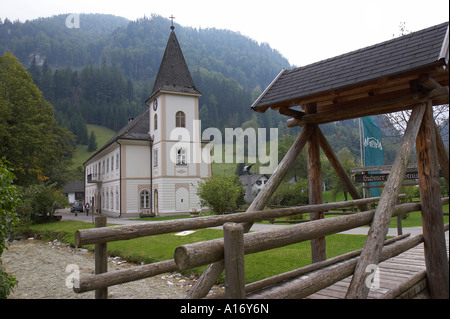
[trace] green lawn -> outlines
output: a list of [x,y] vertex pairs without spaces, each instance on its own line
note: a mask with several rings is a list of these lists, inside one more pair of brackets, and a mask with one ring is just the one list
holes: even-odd
[[[187,236],[176,236],[172,234],[167,234],[141,238],[125,241],[121,241],[108,243],[108,251],[110,255],[116,255],[136,263],[142,262],[147,263],[166,260],[173,258],[173,253],[176,247],[185,244],[223,237],[223,230],[203,229]],[[246,272],[246,281],[251,282],[311,264],[311,251],[309,241],[296,244],[245,256]],[[74,221],[64,221],[53,223],[31,226],[33,232],[39,232],[45,235],[47,239],[59,238],[60,240],[74,245],[74,234],[76,230],[83,228],[91,228],[93,224]],[[333,235],[327,237],[327,254],[328,258],[361,248],[364,244],[365,236],[351,235]],[[183,273],[190,273],[201,274],[207,266],[202,266]],[[84,248],[92,249],[94,245],[89,245]]]

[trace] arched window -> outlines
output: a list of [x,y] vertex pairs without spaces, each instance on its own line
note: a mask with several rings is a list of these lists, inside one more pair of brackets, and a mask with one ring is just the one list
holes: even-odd
[[150,207],[150,194],[148,190],[145,189],[140,192],[140,209],[149,209]]
[[186,127],[185,124],[185,113],[181,111],[178,111],[176,114],[176,127]]
[[157,114],[155,114],[154,117],[154,130],[157,130]]

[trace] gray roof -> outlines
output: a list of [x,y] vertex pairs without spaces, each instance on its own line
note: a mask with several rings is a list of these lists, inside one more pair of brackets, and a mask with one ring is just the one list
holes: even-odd
[[440,60],[444,63],[448,62],[445,57],[446,53],[448,58],[448,37],[446,33],[448,29],[448,21],[441,24],[416,32],[339,56],[301,67],[290,70],[282,70],[278,76],[256,101],[251,107],[255,110],[264,111],[267,107],[318,94],[393,75],[435,64]]
[[85,181],[72,181],[70,182],[64,186],[63,191],[63,193],[69,194],[67,193],[83,192],[85,191],[84,182]]
[[250,184],[252,185],[256,183],[260,178],[265,177],[268,179],[269,179],[269,176],[265,174],[252,174],[250,175],[240,175],[239,178],[241,181],[243,185],[243,186],[247,186],[247,184],[249,176],[250,176]]
[[148,101],[160,91],[190,94],[201,94],[195,86],[185,60],[174,30],[172,29],[162,60],[155,82],[153,90],[150,96],[147,100]]
[[127,125],[120,130],[100,149],[88,159],[85,163],[86,163],[109,146],[114,143],[120,139],[133,140],[138,140],[151,141],[149,134],[149,108],[145,108],[147,109],[135,118],[129,121]]

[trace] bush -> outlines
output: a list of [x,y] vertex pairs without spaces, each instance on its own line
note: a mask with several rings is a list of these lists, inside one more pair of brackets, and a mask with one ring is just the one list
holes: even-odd
[[8,274],[2,269],[1,256],[3,252],[7,248],[5,243],[13,227],[17,224],[18,220],[16,210],[20,200],[19,190],[13,184],[14,176],[7,168],[2,159],[0,159],[0,299],[5,299],[12,292],[14,287],[17,283],[16,279],[12,276]]
[[41,183],[27,187],[24,191],[23,202],[20,208],[22,214],[23,214],[22,218],[26,220],[27,219],[31,221],[31,223],[38,223],[42,222],[55,221],[54,214],[56,210],[68,204],[68,198],[55,188],[56,183],[48,185]]
[[244,189],[241,183],[236,183],[236,176],[230,176],[228,177],[216,176],[199,183],[197,194],[200,198],[200,204],[204,207],[210,207],[215,214],[224,214],[227,210],[234,209],[238,204],[239,199],[243,198]]

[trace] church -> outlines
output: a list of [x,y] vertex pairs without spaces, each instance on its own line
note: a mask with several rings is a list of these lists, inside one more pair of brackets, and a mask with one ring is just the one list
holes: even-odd
[[171,31],[153,89],[145,103],[147,108],[142,114],[131,120],[99,150],[85,162],[85,203],[89,202],[94,211],[113,217],[158,215],[162,216],[181,215],[202,209],[197,192],[198,183],[212,176],[210,152],[207,142],[202,142],[199,121],[199,98],[201,94],[195,86],[172,25]]

